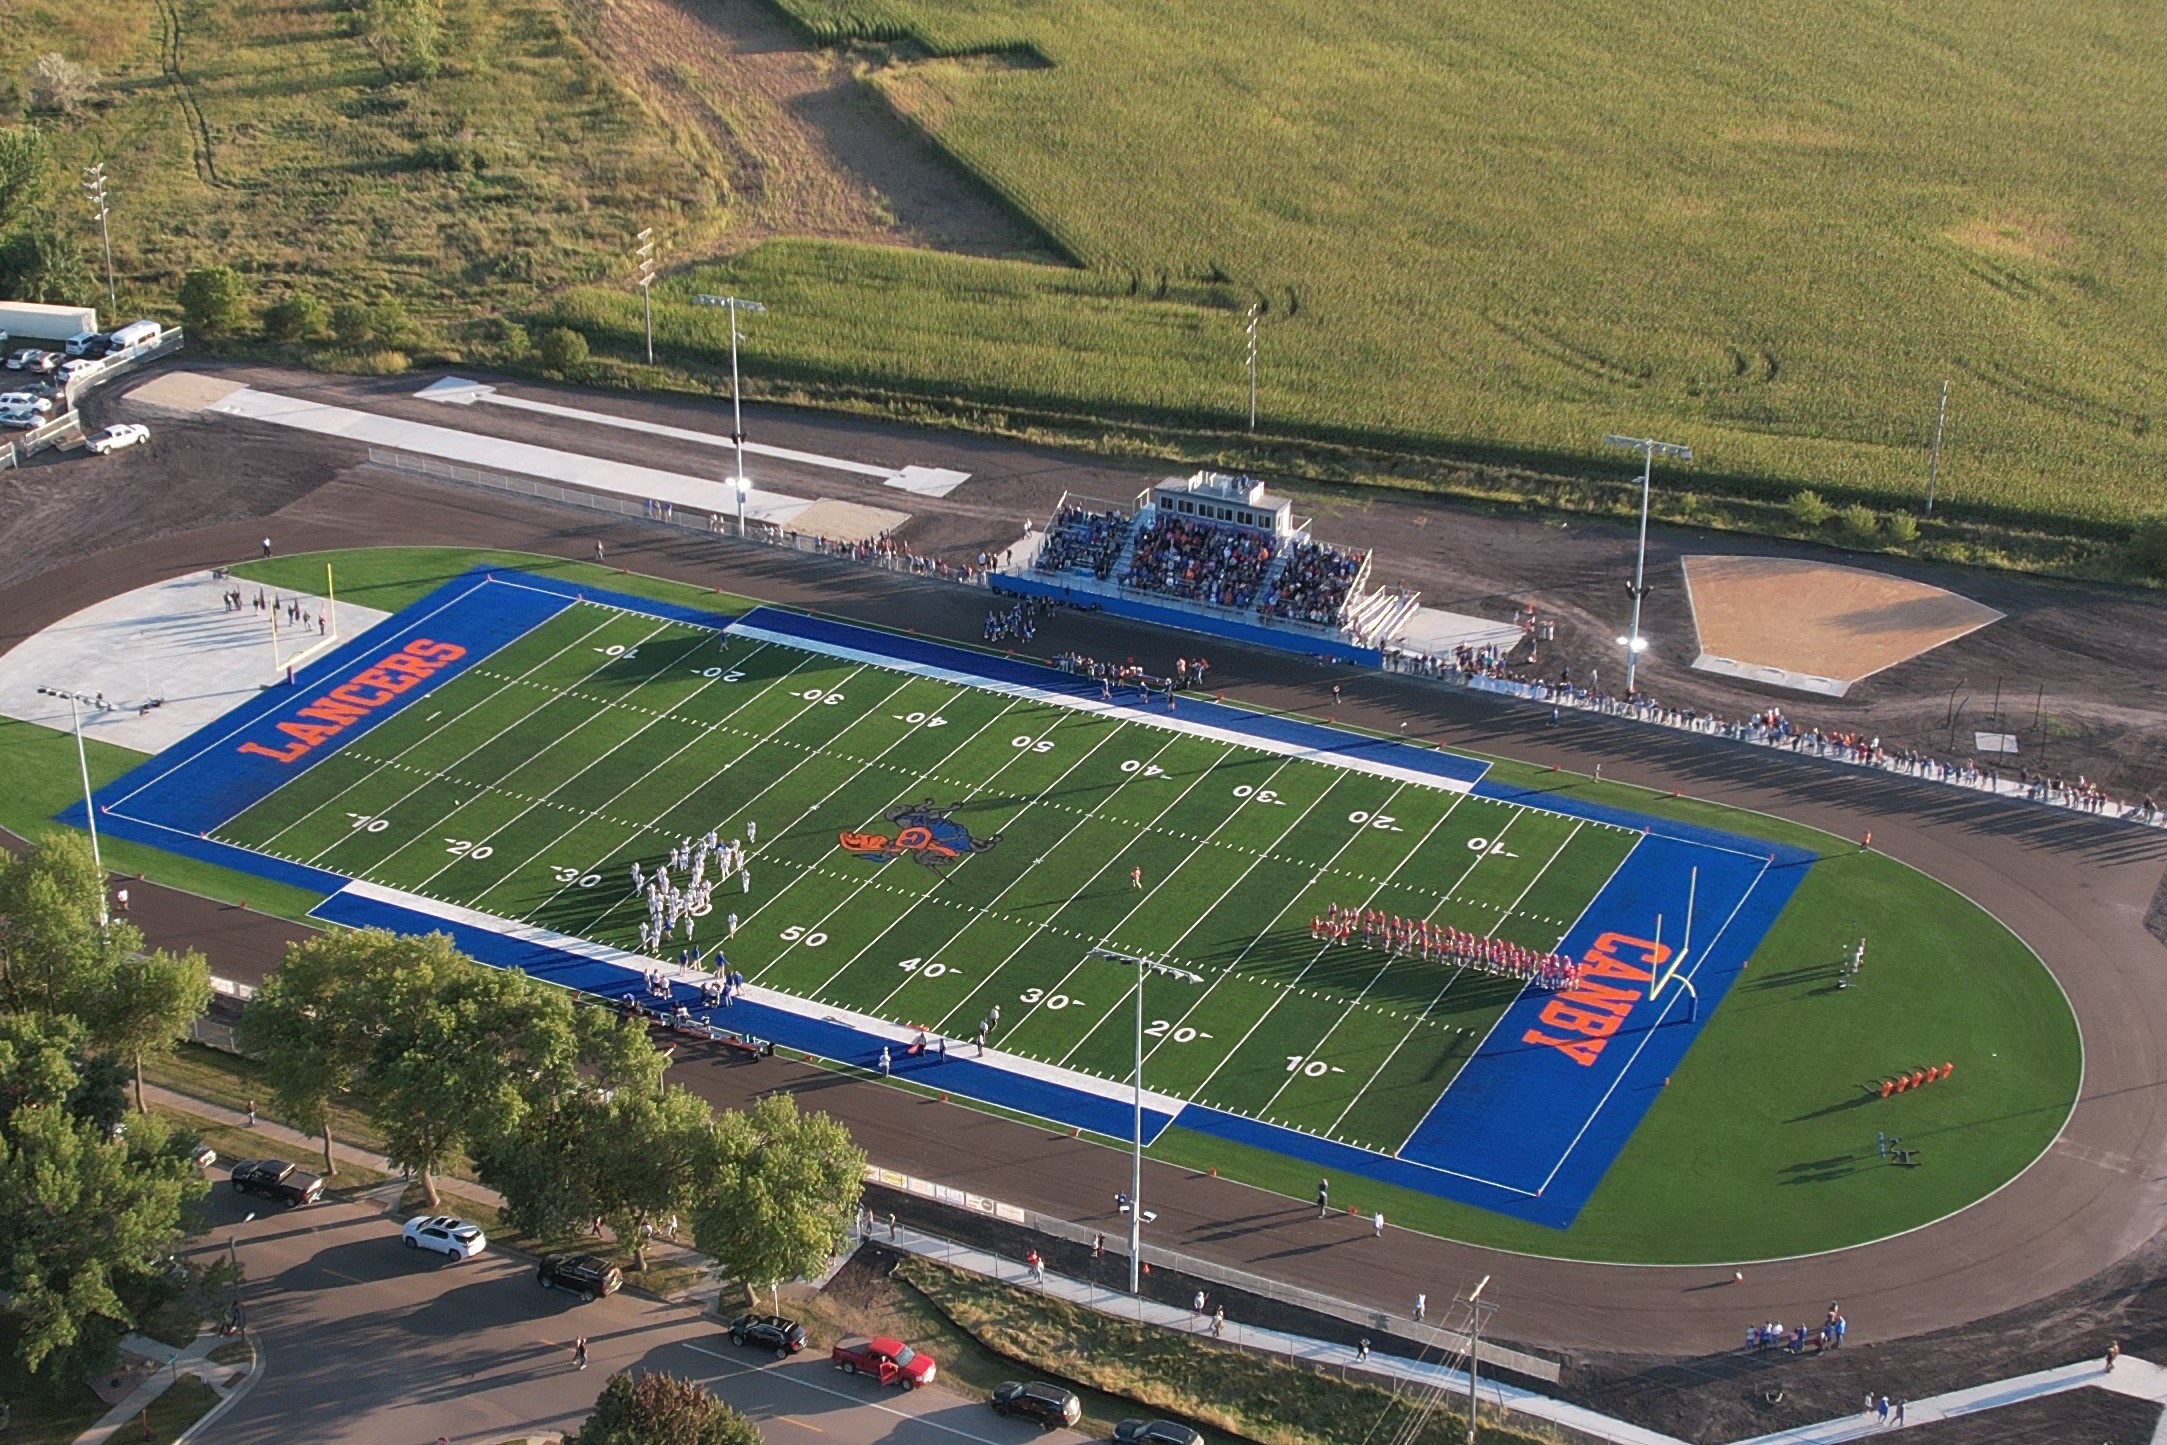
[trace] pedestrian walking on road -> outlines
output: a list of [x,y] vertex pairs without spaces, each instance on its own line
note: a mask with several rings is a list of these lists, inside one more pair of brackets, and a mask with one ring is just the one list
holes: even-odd
[[1900,1428],[1905,1425],[1905,1402],[1901,1398],[1894,1404],[1893,1422],[1894,1426]]
[[1212,1319],[1211,1332],[1215,1338],[1222,1337],[1225,1323],[1225,1313],[1223,1305],[1215,1307]]
[[1863,833],[1859,851],[1863,853],[1871,850],[1873,838],[1872,830],[1867,830]]
[[1412,1316],[1415,1322],[1419,1323],[1424,1321],[1426,1316],[1426,1293],[1418,1293],[1415,1300]]
[[1324,1218],[1328,1211],[1329,1186],[1327,1178],[1320,1178],[1317,1188],[1316,1197],[1319,1219]]
[[1874,1395],[1870,1390],[1865,1393],[1862,1408],[1862,1414],[1871,1415],[1874,1411]]
[[2121,1353],[2118,1341],[2111,1342],[2105,1355],[2104,1372],[2112,1372]]
[[588,1345],[585,1336],[576,1338],[573,1353],[574,1362],[577,1369],[584,1371],[588,1366]]
[[1340,683],[1334,682],[1331,688],[1332,703],[1336,709],[1341,703],[1343,698],[1343,689]]
[[1381,1238],[1384,1232],[1385,1224],[1385,1217],[1381,1210],[1374,1213],[1373,1218],[1373,1237]]
[[1887,1395],[1883,1394],[1877,1397],[1875,1408],[1879,1423],[1886,1425],[1889,1419],[1891,1406]]
[[272,549],[272,539],[267,536],[262,539],[261,546],[261,553],[263,557],[267,558],[271,555]]
[[883,1077],[891,1076],[892,1062],[889,1047],[883,1044],[878,1060],[878,1068]]
[[1357,1353],[1357,1363],[1366,1363],[1370,1359],[1371,1347],[1371,1341],[1365,1336],[1359,1343]]
[[1202,1290],[1198,1290],[1193,1297],[1192,1310],[1193,1316],[1200,1320],[1203,1316],[1206,1303],[1206,1293]]
[[130,911],[130,896],[129,891],[125,886],[116,890],[115,899],[118,912],[125,915]]
[[257,1121],[256,1109],[252,1098],[245,1100],[246,1127],[254,1128]]
[[599,539],[594,542],[594,561],[599,564],[605,560],[605,550],[604,543]]
[[1026,1256],[1026,1261],[1029,1278],[1034,1284],[1043,1285],[1044,1281],[1043,1257],[1034,1247]]

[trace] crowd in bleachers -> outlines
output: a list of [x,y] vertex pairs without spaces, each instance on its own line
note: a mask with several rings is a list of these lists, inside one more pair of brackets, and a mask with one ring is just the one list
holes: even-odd
[[1236,610],[1250,607],[1275,555],[1272,536],[1257,531],[1162,513],[1137,532],[1130,566],[1122,581],[1127,586]]
[[1109,578],[1127,538],[1130,519],[1117,510],[1093,511],[1073,506],[1063,506],[1050,523],[1035,567],[1044,572],[1084,571],[1103,581]]
[[1258,603],[1257,612],[1267,619],[1278,619],[1335,627],[1365,559],[1364,554],[1306,540],[1297,540],[1290,547],[1280,572]]

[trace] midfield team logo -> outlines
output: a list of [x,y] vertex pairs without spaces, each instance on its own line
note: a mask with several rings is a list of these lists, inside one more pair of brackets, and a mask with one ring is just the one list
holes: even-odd
[[837,840],[843,850],[879,862],[907,854],[928,867],[945,867],[973,853],[988,850],[1001,840],[997,833],[981,839],[973,837],[966,826],[950,817],[955,807],[937,807],[929,797],[923,804],[907,806],[888,816],[898,830],[892,838],[884,834],[842,831]]

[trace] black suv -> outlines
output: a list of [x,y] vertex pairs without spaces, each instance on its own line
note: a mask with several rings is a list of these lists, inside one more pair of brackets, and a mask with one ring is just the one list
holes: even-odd
[[1165,1419],[1151,1420],[1129,1418],[1121,1421],[1114,1427],[1111,1438],[1115,1445],[1203,1445],[1204,1435],[1188,1426]]
[[233,1167],[231,1178],[233,1188],[239,1192],[264,1195],[290,1207],[317,1202],[325,1189],[323,1178],[284,1161],[268,1159],[241,1161]]
[[806,1344],[806,1333],[801,1324],[777,1315],[744,1314],[731,1321],[727,1328],[732,1342],[740,1346],[750,1345],[771,1350],[779,1358],[802,1351]]
[[588,1255],[551,1255],[541,1261],[537,1279],[543,1288],[562,1288],[574,1292],[584,1302],[615,1293],[622,1287],[622,1274],[618,1268],[600,1257]]
[[997,1385],[991,1393],[989,1404],[1002,1417],[1018,1416],[1035,1421],[1045,1430],[1075,1425],[1080,1417],[1080,1402],[1074,1393],[1050,1384],[1009,1381]]

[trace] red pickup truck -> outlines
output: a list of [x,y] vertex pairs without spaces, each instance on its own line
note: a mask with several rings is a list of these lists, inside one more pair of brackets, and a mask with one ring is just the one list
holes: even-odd
[[882,1384],[901,1383],[908,1389],[931,1384],[938,1373],[934,1362],[900,1341],[883,1337],[845,1339],[834,1346],[831,1352],[831,1361],[847,1374],[866,1374]]

